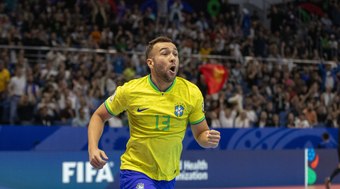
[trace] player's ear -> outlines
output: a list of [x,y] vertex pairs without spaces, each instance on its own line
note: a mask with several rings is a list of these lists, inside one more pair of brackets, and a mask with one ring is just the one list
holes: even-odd
[[150,58],[149,59],[148,57],[147,62],[148,67],[152,67],[154,64],[153,60]]

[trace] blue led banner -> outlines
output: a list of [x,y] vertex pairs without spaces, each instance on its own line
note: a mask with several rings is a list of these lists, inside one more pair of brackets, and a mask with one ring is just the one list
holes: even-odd
[[[181,174],[177,179],[176,188],[209,188],[245,186],[297,185],[303,185],[304,181],[304,159],[303,150],[277,151],[231,151],[203,150],[201,151],[184,151],[181,160]],[[105,167],[99,171],[92,168],[87,159],[88,155],[87,152],[15,152],[0,152],[0,188],[13,189],[25,189],[32,188],[36,189],[57,188],[69,189],[80,188],[84,189],[89,188],[103,189],[110,188],[119,188],[119,176],[120,156],[123,151],[108,151],[109,160]]]
[[[316,148],[322,140],[321,135],[325,132],[329,132],[331,143],[337,143],[338,136],[337,129],[324,128],[302,129],[272,128],[251,128],[249,129],[219,129],[222,138],[218,149],[223,150],[271,150],[294,149],[303,149],[311,147]],[[87,150],[87,128],[63,127],[24,126],[0,126],[0,151],[24,150],[45,151],[71,151]],[[105,127],[100,145],[105,150],[125,150],[126,143],[129,137],[129,130],[127,127],[119,128],[113,128]],[[189,128],[183,141],[183,149],[190,150],[202,150],[195,140]]]

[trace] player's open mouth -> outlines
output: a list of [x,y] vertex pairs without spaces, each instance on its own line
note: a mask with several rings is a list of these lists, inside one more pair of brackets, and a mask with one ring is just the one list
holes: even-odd
[[170,68],[170,72],[175,73],[176,67],[177,66],[171,66]]

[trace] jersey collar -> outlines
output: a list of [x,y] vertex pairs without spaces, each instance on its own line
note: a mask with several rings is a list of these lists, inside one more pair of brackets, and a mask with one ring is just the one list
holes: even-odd
[[[151,78],[151,74],[149,74],[148,76],[148,80],[149,84],[153,87],[152,88],[159,92],[163,92],[158,89],[158,88],[153,82]],[[171,90],[175,84],[177,79],[177,76],[172,83],[164,92],[167,92]]]

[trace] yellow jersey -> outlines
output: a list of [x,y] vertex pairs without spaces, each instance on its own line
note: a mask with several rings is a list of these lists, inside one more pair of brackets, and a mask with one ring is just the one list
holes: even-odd
[[180,77],[176,77],[173,83],[165,92],[161,92],[152,81],[150,75],[141,78],[132,80],[117,88],[114,94],[105,101],[105,106],[109,113],[113,115],[117,115],[126,110],[127,112],[130,130],[130,136],[126,150],[121,157],[121,170],[132,170],[144,173],[151,178],[155,180],[172,180],[180,173],[179,164],[182,148],[182,143],[188,123],[193,124],[199,123],[205,119],[202,93],[196,85]]

